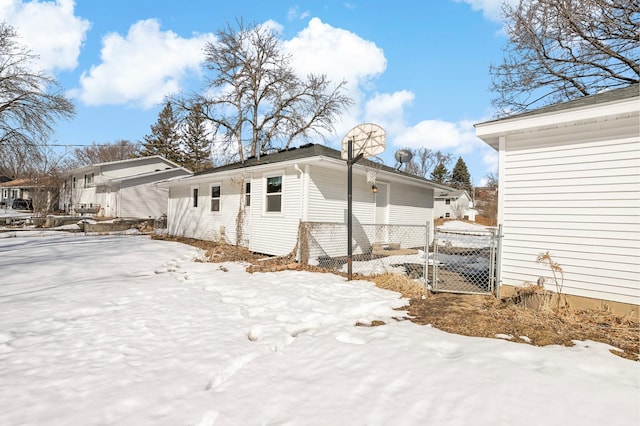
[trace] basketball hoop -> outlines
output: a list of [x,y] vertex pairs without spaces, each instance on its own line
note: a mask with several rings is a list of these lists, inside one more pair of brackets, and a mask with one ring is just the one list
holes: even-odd
[[[386,146],[386,132],[380,126],[370,123],[365,123],[356,126],[348,132],[342,141],[342,150],[341,155],[343,159],[347,160],[347,268],[348,280],[352,280],[352,251],[353,249],[352,240],[352,169],[353,165],[363,158],[371,158],[383,152]],[[372,161],[366,159],[366,164],[373,166],[367,169],[367,180],[371,179],[372,183],[372,192],[376,192],[377,188],[375,182],[377,171]]]
[[351,129],[343,139],[341,153],[342,158],[346,160],[348,157],[348,144],[350,140],[352,144],[352,154],[354,158],[361,154],[365,158],[371,158],[385,151],[386,145],[386,131],[377,125],[370,123],[364,123],[358,125]]

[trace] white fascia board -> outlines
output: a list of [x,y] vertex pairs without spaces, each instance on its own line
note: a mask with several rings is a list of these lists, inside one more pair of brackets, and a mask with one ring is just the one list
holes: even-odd
[[497,150],[498,146],[498,138],[505,135],[521,133],[538,129],[561,127],[578,122],[587,122],[601,120],[609,117],[626,116],[640,112],[640,103],[638,98],[630,98],[622,101],[613,102],[561,111],[556,111],[539,114],[527,115],[523,117],[515,117],[477,124],[475,126],[477,136]]

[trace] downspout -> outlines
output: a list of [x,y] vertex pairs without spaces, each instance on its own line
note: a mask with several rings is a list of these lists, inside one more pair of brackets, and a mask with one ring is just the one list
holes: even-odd
[[300,184],[300,219],[303,223],[308,220],[308,202],[309,196],[307,176],[308,176],[308,169],[309,165],[305,165],[305,171],[302,170],[297,163],[294,165],[294,169],[298,174],[298,178],[301,179]]

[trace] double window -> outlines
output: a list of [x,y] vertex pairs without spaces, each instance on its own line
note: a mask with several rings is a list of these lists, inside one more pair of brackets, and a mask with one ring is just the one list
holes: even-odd
[[210,187],[210,192],[211,196],[210,203],[210,211],[213,212],[219,212],[220,210],[221,185],[219,184],[212,184]]
[[282,212],[282,175],[279,176],[272,176],[266,178],[266,212]]

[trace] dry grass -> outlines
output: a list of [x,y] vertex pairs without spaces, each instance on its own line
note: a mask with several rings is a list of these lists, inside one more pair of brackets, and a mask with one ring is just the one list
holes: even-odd
[[617,316],[604,312],[589,310],[575,310],[563,304],[559,310],[555,302],[551,302],[552,298],[542,293],[541,303],[531,302],[531,295],[540,295],[539,289],[527,288],[514,297],[499,300],[491,296],[442,293],[429,294],[425,297],[416,290],[416,283],[406,277],[398,276],[392,280],[393,286],[389,287],[390,278],[382,276],[372,278],[378,286],[399,292],[411,300],[408,309],[412,322],[425,325],[429,324],[444,331],[470,336],[485,337],[495,337],[500,334],[513,336],[512,341],[542,346],[554,344],[568,346],[572,346],[574,340],[590,340],[608,344],[623,351],[611,350],[614,354],[636,361],[640,359],[640,324],[630,319]]
[[[614,354],[636,361],[640,360],[640,323],[603,312],[588,310],[574,310],[565,304],[556,304],[548,292],[540,293],[540,286],[526,286],[513,297],[500,300],[490,296],[443,293],[428,293],[422,285],[404,276],[390,274],[366,278],[381,288],[398,292],[410,301],[409,306],[403,309],[408,310],[412,322],[424,325],[428,324],[447,332],[470,336],[495,338],[499,334],[512,335],[513,341],[541,346],[556,344],[572,347],[574,340],[590,340],[608,344],[623,351],[611,350]],[[195,246],[205,251],[210,262],[243,261],[249,263],[248,272],[278,271],[288,269],[302,269],[321,272],[327,271],[313,267],[303,267],[294,262],[291,257],[270,257],[253,253],[245,249],[226,244],[184,238],[156,237],[154,238],[181,242]]]

